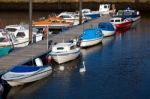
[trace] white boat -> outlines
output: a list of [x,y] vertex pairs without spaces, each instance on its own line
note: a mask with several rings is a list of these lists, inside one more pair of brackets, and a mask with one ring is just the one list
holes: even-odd
[[32,82],[39,80],[46,77],[52,73],[52,69],[51,66],[33,66],[19,65],[20,66],[15,66],[15,67],[9,70],[9,71],[2,75],[1,79],[6,81],[10,86],[16,86],[21,85]]
[[29,43],[29,41],[25,39],[20,38],[22,39],[18,38],[16,38],[13,33],[8,33],[7,32],[3,33],[3,36],[1,38],[0,44],[1,48],[3,46],[11,46],[15,48],[18,47],[24,47],[28,45]]
[[[79,14],[78,13],[68,12],[64,12],[60,13],[57,17],[60,17],[64,19],[65,20],[67,21],[65,22],[72,22],[74,26],[75,25],[79,25]],[[82,18],[82,22],[83,24],[86,20],[87,22],[87,18],[83,16]]]
[[[29,25],[9,25],[5,27],[5,30],[7,30],[7,32],[11,34],[11,33],[14,34],[14,35],[18,41],[27,42],[28,42],[28,44],[25,45],[28,45],[29,43],[29,29]],[[33,38],[33,42],[37,42],[41,40],[42,40],[43,34],[44,33],[39,33],[37,29],[33,28],[32,30],[33,30],[32,34]]]
[[115,5],[112,6],[112,10],[111,8],[111,4],[101,4],[100,3],[99,8],[100,15],[110,14],[111,13],[115,13],[116,9],[115,10]]
[[76,47],[77,46],[73,43],[67,42],[63,43],[59,43],[53,46],[52,45],[52,50],[49,54],[48,56],[51,56],[53,60],[57,62],[59,64],[63,63],[76,59],[80,54],[80,48]]

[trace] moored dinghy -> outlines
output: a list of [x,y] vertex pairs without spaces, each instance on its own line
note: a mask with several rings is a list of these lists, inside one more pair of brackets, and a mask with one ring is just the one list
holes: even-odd
[[7,83],[11,86],[16,86],[21,85],[32,82],[39,80],[46,77],[52,73],[52,69],[51,66],[40,66],[42,65],[35,66],[19,65],[20,66],[15,66],[15,67],[9,70],[9,71],[2,75],[1,79],[7,81]]
[[103,35],[100,29],[96,28],[92,28],[90,29],[85,29],[82,34],[80,38],[80,47],[87,47],[95,45],[101,42],[102,42],[103,36]]
[[65,42],[63,43],[59,43],[53,46],[52,45],[52,50],[48,55],[48,57],[51,56],[53,60],[57,62],[59,64],[63,63],[76,59],[80,54],[80,48],[78,48],[74,42]]
[[108,36],[114,35],[116,30],[116,28],[112,23],[108,22],[101,22],[98,24],[98,28],[101,30],[105,37]]

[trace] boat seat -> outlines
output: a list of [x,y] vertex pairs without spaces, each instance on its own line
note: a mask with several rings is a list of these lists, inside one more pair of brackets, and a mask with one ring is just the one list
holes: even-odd
[[43,66],[43,63],[41,59],[40,58],[36,58],[35,61],[36,66]]

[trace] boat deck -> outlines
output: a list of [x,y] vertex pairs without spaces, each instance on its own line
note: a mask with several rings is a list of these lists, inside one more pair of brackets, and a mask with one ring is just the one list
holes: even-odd
[[[8,69],[16,65],[20,65],[25,63],[29,61],[33,58],[40,56],[47,53],[51,48],[48,51],[47,46],[47,41],[49,40],[44,40],[39,42],[38,43],[32,44],[28,46],[14,51],[4,57],[0,58],[0,71],[1,73],[4,72]],[[56,34],[58,35],[50,36],[49,39],[50,40],[52,40],[52,44],[60,42],[69,40],[79,37],[83,30],[83,29],[95,26],[100,22],[108,22],[110,18],[110,16],[105,15],[107,16],[102,16],[99,18],[88,22],[83,24],[84,25],[80,25],[69,29],[69,30],[62,33]]]

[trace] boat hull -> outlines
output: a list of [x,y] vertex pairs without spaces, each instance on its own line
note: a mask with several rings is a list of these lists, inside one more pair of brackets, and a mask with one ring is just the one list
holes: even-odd
[[115,24],[115,25],[117,29],[128,27],[130,27],[132,24],[132,22],[123,22],[125,23]]
[[98,14],[85,14],[86,17],[89,17],[93,19],[100,17],[100,13],[96,13]]
[[102,30],[102,34],[103,32],[104,37],[111,36],[115,34],[115,31],[112,31]]
[[64,63],[75,59],[80,55],[80,51],[78,48],[78,50],[71,53],[57,54],[59,53],[55,54],[50,54],[50,55],[54,61],[55,61],[59,64]]
[[7,55],[11,49],[11,47],[7,46],[9,47],[4,47],[0,48],[0,57]]
[[80,45],[80,47],[87,47],[95,45],[103,41],[101,40],[104,38],[99,38],[97,39],[84,40],[81,40]]
[[29,43],[29,41],[25,41],[23,42],[22,42],[18,43],[20,42],[14,43],[14,47],[17,48],[24,47],[28,45]]
[[[52,71],[51,67],[48,67],[46,68],[42,71],[30,76],[23,78],[10,80],[6,80],[9,85],[13,87],[14,86],[22,85],[28,83],[36,81],[46,77],[52,73]],[[1,78],[4,80],[5,80],[3,77]]]

